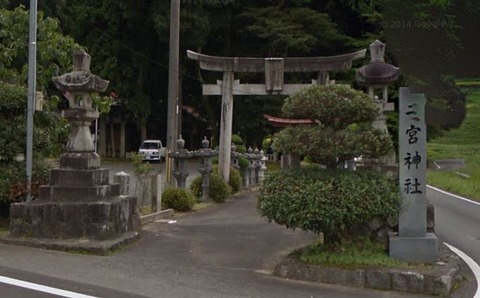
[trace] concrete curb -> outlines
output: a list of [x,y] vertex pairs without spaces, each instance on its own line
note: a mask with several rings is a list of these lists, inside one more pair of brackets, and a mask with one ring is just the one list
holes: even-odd
[[37,248],[69,252],[81,252],[104,256],[138,240],[141,235],[137,232],[127,232],[118,237],[113,239],[105,240],[74,239],[46,239],[28,238],[4,237],[0,237],[0,243],[13,245],[17,245]]
[[162,210],[158,212],[153,213],[146,215],[140,217],[140,221],[142,226],[148,223],[150,223],[160,219],[163,219],[168,218],[173,216],[174,212],[174,210],[172,209],[165,209],[167,210]]
[[279,277],[291,279],[340,285],[345,286],[383,290],[407,292],[431,295],[448,296],[458,285],[462,279],[460,272],[460,264],[461,260],[443,244],[439,245],[440,261],[433,265],[424,267],[420,266],[411,268],[404,268],[398,267],[394,268],[386,267],[365,268],[359,269],[346,269],[340,268],[319,266],[302,263],[298,258],[299,252],[293,253],[288,256],[275,267],[273,274]]
[[[71,252],[77,252],[105,256],[127,245],[135,242],[139,240],[140,236],[140,232],[127,232],[116,238],[105,240],[77,239],[49,239],[45,238],[39,239],[35,238],[2,236],[0,238],[0,243],[12,245],[17,245],[44,249]],[[140,217],[141,225],[144,225],[156,220],[171,217],[174,212],[172,208]]]

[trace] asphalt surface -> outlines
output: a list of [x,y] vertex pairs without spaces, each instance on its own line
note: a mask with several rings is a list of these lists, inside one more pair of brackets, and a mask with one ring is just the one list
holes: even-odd
[[[10,276],[12,269],[29,281],[59,287],[63,289],[99,297],[132,297],[136,295],[151,297],[214,298],[219,297],[308,297],[426,297],[420,295],[370,290],[286,280],[273,277],[269,274],[277,260],[297,247],[303,246],[315,239],[314,235],[298,231],[291,231],[275,224],[270,224],[257,214],[255,192],[247,192],[223,204],[212,206],[193,213],[173,218],[175,222],[170,224],[166,221],[156,222],[144,226],[140,241],[108,257],[67,253],[7,245],[0,245],[0,272]],[[46,297],[44,296],[24,296],[28,297]]]
[[[270,275],[274,265],[284,256],[296,248],[311,243],[316,235],[299,231],[291,231],[275,224],[270,224],[257,214],[255,192],[245,192],[225,203],[173,218],[151,223],[143,227],[140,241],[109,256],[104,257],[91,255],[67,253],[0,244],[0,277],[5,276],[96,297],[179,297],[184,298],[195,297],[308,297],[428,297],[407,293],[379,291],[280,279]],[[440,239],[461,249],[479,262],[480,236],[476,230],[479,225],[476,214],[480,211],[451,197],[429,190],[428,196],[434,203],[436,210],[436,232]],[[4,284],[0,282],[0,297],[60,297],[55,295]],[[468,284],[452,297],[471,297],[477,286],[470,275]],[[133,172],[131,165],[124,163],[107,163],[103,165],[109,167],[112,175],[119,171]],[[164,164],[152,164],[156,172],[164,172]],[[198,174],[194,165],[190,165],[191,179]]]
[[434,163],[435,167],[436,165],[437,170],[452,170],[461,169],[465,167],[464,159],[445,159],[441,160],[436,160]]

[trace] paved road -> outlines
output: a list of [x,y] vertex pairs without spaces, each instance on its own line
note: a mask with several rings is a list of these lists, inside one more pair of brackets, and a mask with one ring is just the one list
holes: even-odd
[[[282,256],[296,247],[305,245],[314,239],[314,235],[298,231],[294,232],[266,222],[256,213],[254,193],[246,193],[234,200],[187,215],[175,218],[176,223],[155,222],[144,227],[141,239],[138,243],[110,256],[105,257],[77,254],[73,254],[0,244],[0,297],[60,297],[1,283],[1,275],[96,297],[167,297],[194,298],[281,297],[339,297],[422,297],[426,296],[394,292],[386,292],[292,281],[275,278],[269,275],[274,263]],[[459,248],[478,261],[480,256],[478,208],[429,190],[428,195],[436,207],[436,230],[440,239]],[[111,166],[112,172],[132,169],[125,165],[116,163]],[[471,297],[460,294],[454,297]]]
[[[334,297],[338,298],[357,297],[384,297],[397,298],[425,296],[394,292],[377,291],[294,281],[275,278],[268,274],[278,259],[296,247],[305,245],[314,239],[314,235],[297,231],[293,232],[274,224],[269,224],[257,214],[254,193],[245,193],[235,199],[178,218],[176,223],[155,222],[145,226],[140,242],[113,255],[104,257],[76,254],[72,254],[6,245],[0,245],[0,268],[8,268],[18,270],[30,281],[46,282],[64,289],[94,296],[121,298],[130,296],[125,293],[150,297],[183,298],[219,298],[272,297],[299,298]],[[108,291],[116,291],[112,297]]]
[[480,265],[480,205],[462,200],[429,188],[427,192],[428,197],[435,207],[435,218],[436,226],[435,231],[438,237],[443,241],[453,245],[467,254]]
[[69,297],[82,298],[105,297],[145,298],[146,297],[103,287],[78,282],[74,282],[64,279],[52,277],[42,274],[38,274],[0,266],[0,297],[5,298],[15,298],[19,297],[24,298]]
[[454,198],[445,194],[440,193],[434,190],[428,189],[428,196],[435,206],[436,226],[436,233],[442,240],[455,246],[459,249],[466,253],[480,265],[480,206]]

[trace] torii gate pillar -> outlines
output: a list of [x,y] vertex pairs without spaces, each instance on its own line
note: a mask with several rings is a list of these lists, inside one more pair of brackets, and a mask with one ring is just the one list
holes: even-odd
[[232,126],[233,122],[233,93],[234,73],[230,71],[223,72],[222,91],[221,118],[220,131],[219,156],[219,169],[221,177],[226,181],[230,180],[229,179],[229,171],[231,159]]

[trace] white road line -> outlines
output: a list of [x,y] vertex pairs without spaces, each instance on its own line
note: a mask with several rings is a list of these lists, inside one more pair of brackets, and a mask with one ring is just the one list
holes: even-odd
[[480,206],[480,203],[472,200],[466,199],[468,198],[461,197],[457,195],[450,193],[435,187],[428,185],[427,186],[427,187],[439,192],[453,197],[470,203]]
[[[465,261],[472,271],[476,279],[477,283],[477,290],[473,298],[480,298],[480,267],[475,261],[462,251],[458,249],[453,246],[446,243],[444,243],[446,246],[461,258]],[[445,191],[438,188],[427,185],[427,187],[439,192],[453,197],[470,203],[476,205],[480,206],[480,203],[475,201],[471,200],[465,198]]]
[[0,283],[2,283],[33,290],[63,297],[76,298],[97,298],[97,297],[85,295],[74,292],[59,289],[42,285],[24,281],[16,279],[0,276]]
[[479,284],[480,278],[480,266],[472,259],[466,254],[460,250],[446,243],[444,243],[446,246],[461,258],[465,261],[472,271],[477,281],[477,290],[473,298],[480,298],[480,288]]

